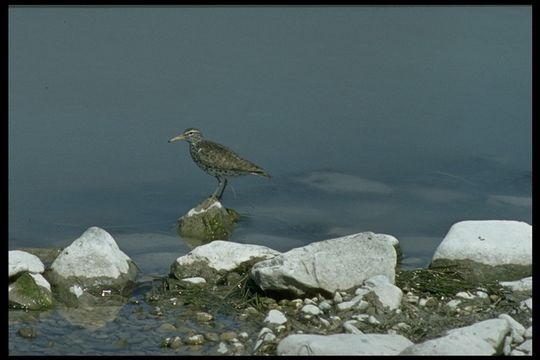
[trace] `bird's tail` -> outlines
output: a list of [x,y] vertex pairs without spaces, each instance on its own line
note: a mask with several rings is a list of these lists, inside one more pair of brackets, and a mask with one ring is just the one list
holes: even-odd
[[251,173],[258,176],[260,176],[270,178],[272,177],[269,174],[263,170],[258,170]]

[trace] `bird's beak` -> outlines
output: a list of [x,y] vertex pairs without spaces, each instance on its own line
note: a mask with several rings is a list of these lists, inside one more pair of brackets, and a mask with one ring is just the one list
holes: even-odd
[[177,141],[183,140],[185,139],[185,135],[183,134],[181,134],[173,138],[168,141],[170,143]]

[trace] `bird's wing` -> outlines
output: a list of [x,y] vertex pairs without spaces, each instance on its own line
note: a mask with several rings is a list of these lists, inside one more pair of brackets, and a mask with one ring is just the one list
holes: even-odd
[[198,154],[200,161],[206,164],[211,164],[225,170],[245,172],[258,172],[265,171],[255,164],[241,157],[233,151],[225,146],[211,141],[205,141],[205,144],[198,150]]

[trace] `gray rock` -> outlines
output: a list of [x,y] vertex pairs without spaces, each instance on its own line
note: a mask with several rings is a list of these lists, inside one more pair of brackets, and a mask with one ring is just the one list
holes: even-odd
[[25,272],[39,273],[43,273],[44,269],[44,266],[42,262],[38,257],[27,252],[22,251],[18,250],[13,250],[8,252],[8,277],[10,278],[20,273]]
[[464,221],[454,224],[433,255],[431,267],[451,266],[467,280],[480,282],[497,280],[504,281],[517,280],[532,274],[532,226],[524,222],[497,220],[489,220],[487,221]]
[[137,274],[137,269],[135,264],[126,254],[121,251],[112,236],[104,230],[98,227],[91,227],[62,251],[45,274],[51,285],[58,290],[60,299],[73,305],[73,301],[78,304],[76,300],[82,293],[77,294],[76,289],[84,290],[97,298],[102,297],[106,293],[122,294],[125,289],[133,284]]
[[400,335],[378,334],[346,334],[322,335],[312,335],[297,334],[287,336],[278,344],[277,351],[277,355],[397,355],[404,349],[414,343]]
[[241,218],[235,210],[223,207],[221,203],[214,198],[211,197],[206,199],[186,214],[177,220],[177,232],[185,239],[187,243],[193,247],[206,243],[210,241],[220,239],[225,240],[229,239],[235,227],[236,222]]
[[228,273],[233,271],[242,272],[246,270],[253,264],[259,261],[273,258],[281,253],[264,246],[247,244],[242,244],[226,241],[216,240],[207,244],[197,247],[187,254],[178,258],[171,266],[171,273],[178,279],[182,279],[192,277],[202,277],[210,283],[215,283]]
[[502,349],[505,337],[510,331],[510,327],[507,321],[502,319],[490,319],[465,327],[449,330],[444,336],[417,344],[412,345],[401,352],[401,355],[496,355],[499,350]]
[[[366,232],[313,243],[303,247],[293,249],[269,260],[259,262],[252,267],[250,274],[252,278],[263,290],[281,292],[289,296],[302,296],[319,293],[330,296],[337,290],[347,290],[361,285],[366,279],[379,274],[386,275],[393,284],[395,277],[396,253],[391,241],[388,236]],[[336,303],[340,300],[335,298]]]
[[387,277],[383,275],[377,275],[365,281],[364,289],[365,288],[372,291],[376,295],[378,299],[381,303],[383,307],[389,308],[390,310],[394,310],[399,308],[401,304],[403,293],[400,288],[390,283]]

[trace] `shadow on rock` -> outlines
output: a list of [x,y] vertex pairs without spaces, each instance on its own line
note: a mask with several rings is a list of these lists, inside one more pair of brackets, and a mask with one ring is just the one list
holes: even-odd
[[231,236],[236,224],[240,218],[238,212],[233,209],[225,208],[215,197],[209,197],[195,207],[190,210],[183,216],[178,219],[177,224],[177,232],[191,248],[208,243],[214,240],[228,240]]

